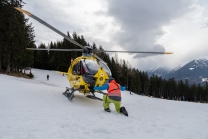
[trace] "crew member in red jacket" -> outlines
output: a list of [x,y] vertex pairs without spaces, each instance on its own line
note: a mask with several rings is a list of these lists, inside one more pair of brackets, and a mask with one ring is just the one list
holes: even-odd
[[121,91],[123,91],[127,88],[124,86],[120,86],[120,84],[116,83],[117,82],[113,79],[115,78],[110,78],[109,81],[109,83],[99,87],[94,87],[94,90],[106,90],[106,88],[108,93],[105,95],[103,95],[103,102],[104,110],[108,112],[111,112],[109,108],[109,103],[114,103],[116,111],[120,113],[122,113],[127,116],[128,116],[128,114],[125,108],[126,107],[120,107],[121,105]]

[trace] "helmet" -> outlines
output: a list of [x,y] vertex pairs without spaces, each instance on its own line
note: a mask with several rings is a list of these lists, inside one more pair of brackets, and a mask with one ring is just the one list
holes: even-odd
[[112,80],[116,80],[112,77],[109,78],[109,84]]

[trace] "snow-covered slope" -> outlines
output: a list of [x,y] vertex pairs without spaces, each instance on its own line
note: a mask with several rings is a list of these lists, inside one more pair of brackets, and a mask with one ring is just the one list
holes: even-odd
[[[208,139],[208,105],[206,104],[167,100],[159,99],[136,95],[137,94],[130,95],[128,91],[122,91],[122,105],[125,106],[129,113],[129,117],[117,113],[113,105],[111,104],[112,113],[108,113],[103,110],[102,101],[90,99],[77,92],[76,91],[74,99],[70,102],[62,93],[68,85],[68,81],[65,76],[58,74],[54,71],[48,71],[35,69],[31,69],[36,78],[29,80],[31,79],[18,78],[0,74],[0,139],[92,139],[96,138],[105,139],[127,139],[125,138],[133,139],[144,138],[157,139]],[[46,81],[46,74],[50,74],[50,80]],[[102,97],[102,95],[98,93],[97,97]]]

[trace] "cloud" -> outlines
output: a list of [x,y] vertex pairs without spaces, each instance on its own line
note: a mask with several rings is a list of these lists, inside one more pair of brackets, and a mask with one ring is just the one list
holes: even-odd
[[[165,34],[161,27],[165,26],[170,25],[171,21],[178,18],[183,16],[193,10],[192,1],[186,1],[176,0],[172,1],[162,0],[153,0],[155,1],[147,0],[142,0],[136,1],[132,0],[128,1],[109,0],[108,14],[114,18],[117,23],[121,26],[122,31],[115,34],[114,39],[112,40],[117,40],[117,43],[121,46],[126,50],[145,51],[154,51],[156,47],[156,42],[158,38]],[[165,46],[160,45],[160,50],[165,50]],[[135,55],[134,58],[142,56],[139,53],[136,57]]]

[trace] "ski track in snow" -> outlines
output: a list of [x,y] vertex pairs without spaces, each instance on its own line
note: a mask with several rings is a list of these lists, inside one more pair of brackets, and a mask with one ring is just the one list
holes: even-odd
[[[65,91],[65,87],[69,86],[68,81],[65,76],[58,74],[54,71],[48,71],[44,70],[32,69],[33,74],[35,75],[34,79],[27,79],[14,77],[0,74],[0,139],[38,139],[42,138],[47,139],[65,139],[72,138],[81,139],[90,139],[94,138],[107,139],[105,138],[112,139],[119,138],[124,139],[128,138],[135,139],[142,138],[167,139],[194,139],[198,138],[203,139],[208,139],[208,105],[199,103],[176,101],[146,97],[134,94],[130,96],[129,91],[122,91],[122,105],[125,106],[129,114],[129,117],[119,114],[115,111],[114,104],[109,104],[112,112],[108,113],[103,110],[102,101],[90,99],[81,94],[82,93],[75,92],[75,97],[71,102],[61,93]],[[45,80],[47,74],[51,75],[49,81]],[[102,98],[102,94],[96,94],[96,96]]]

